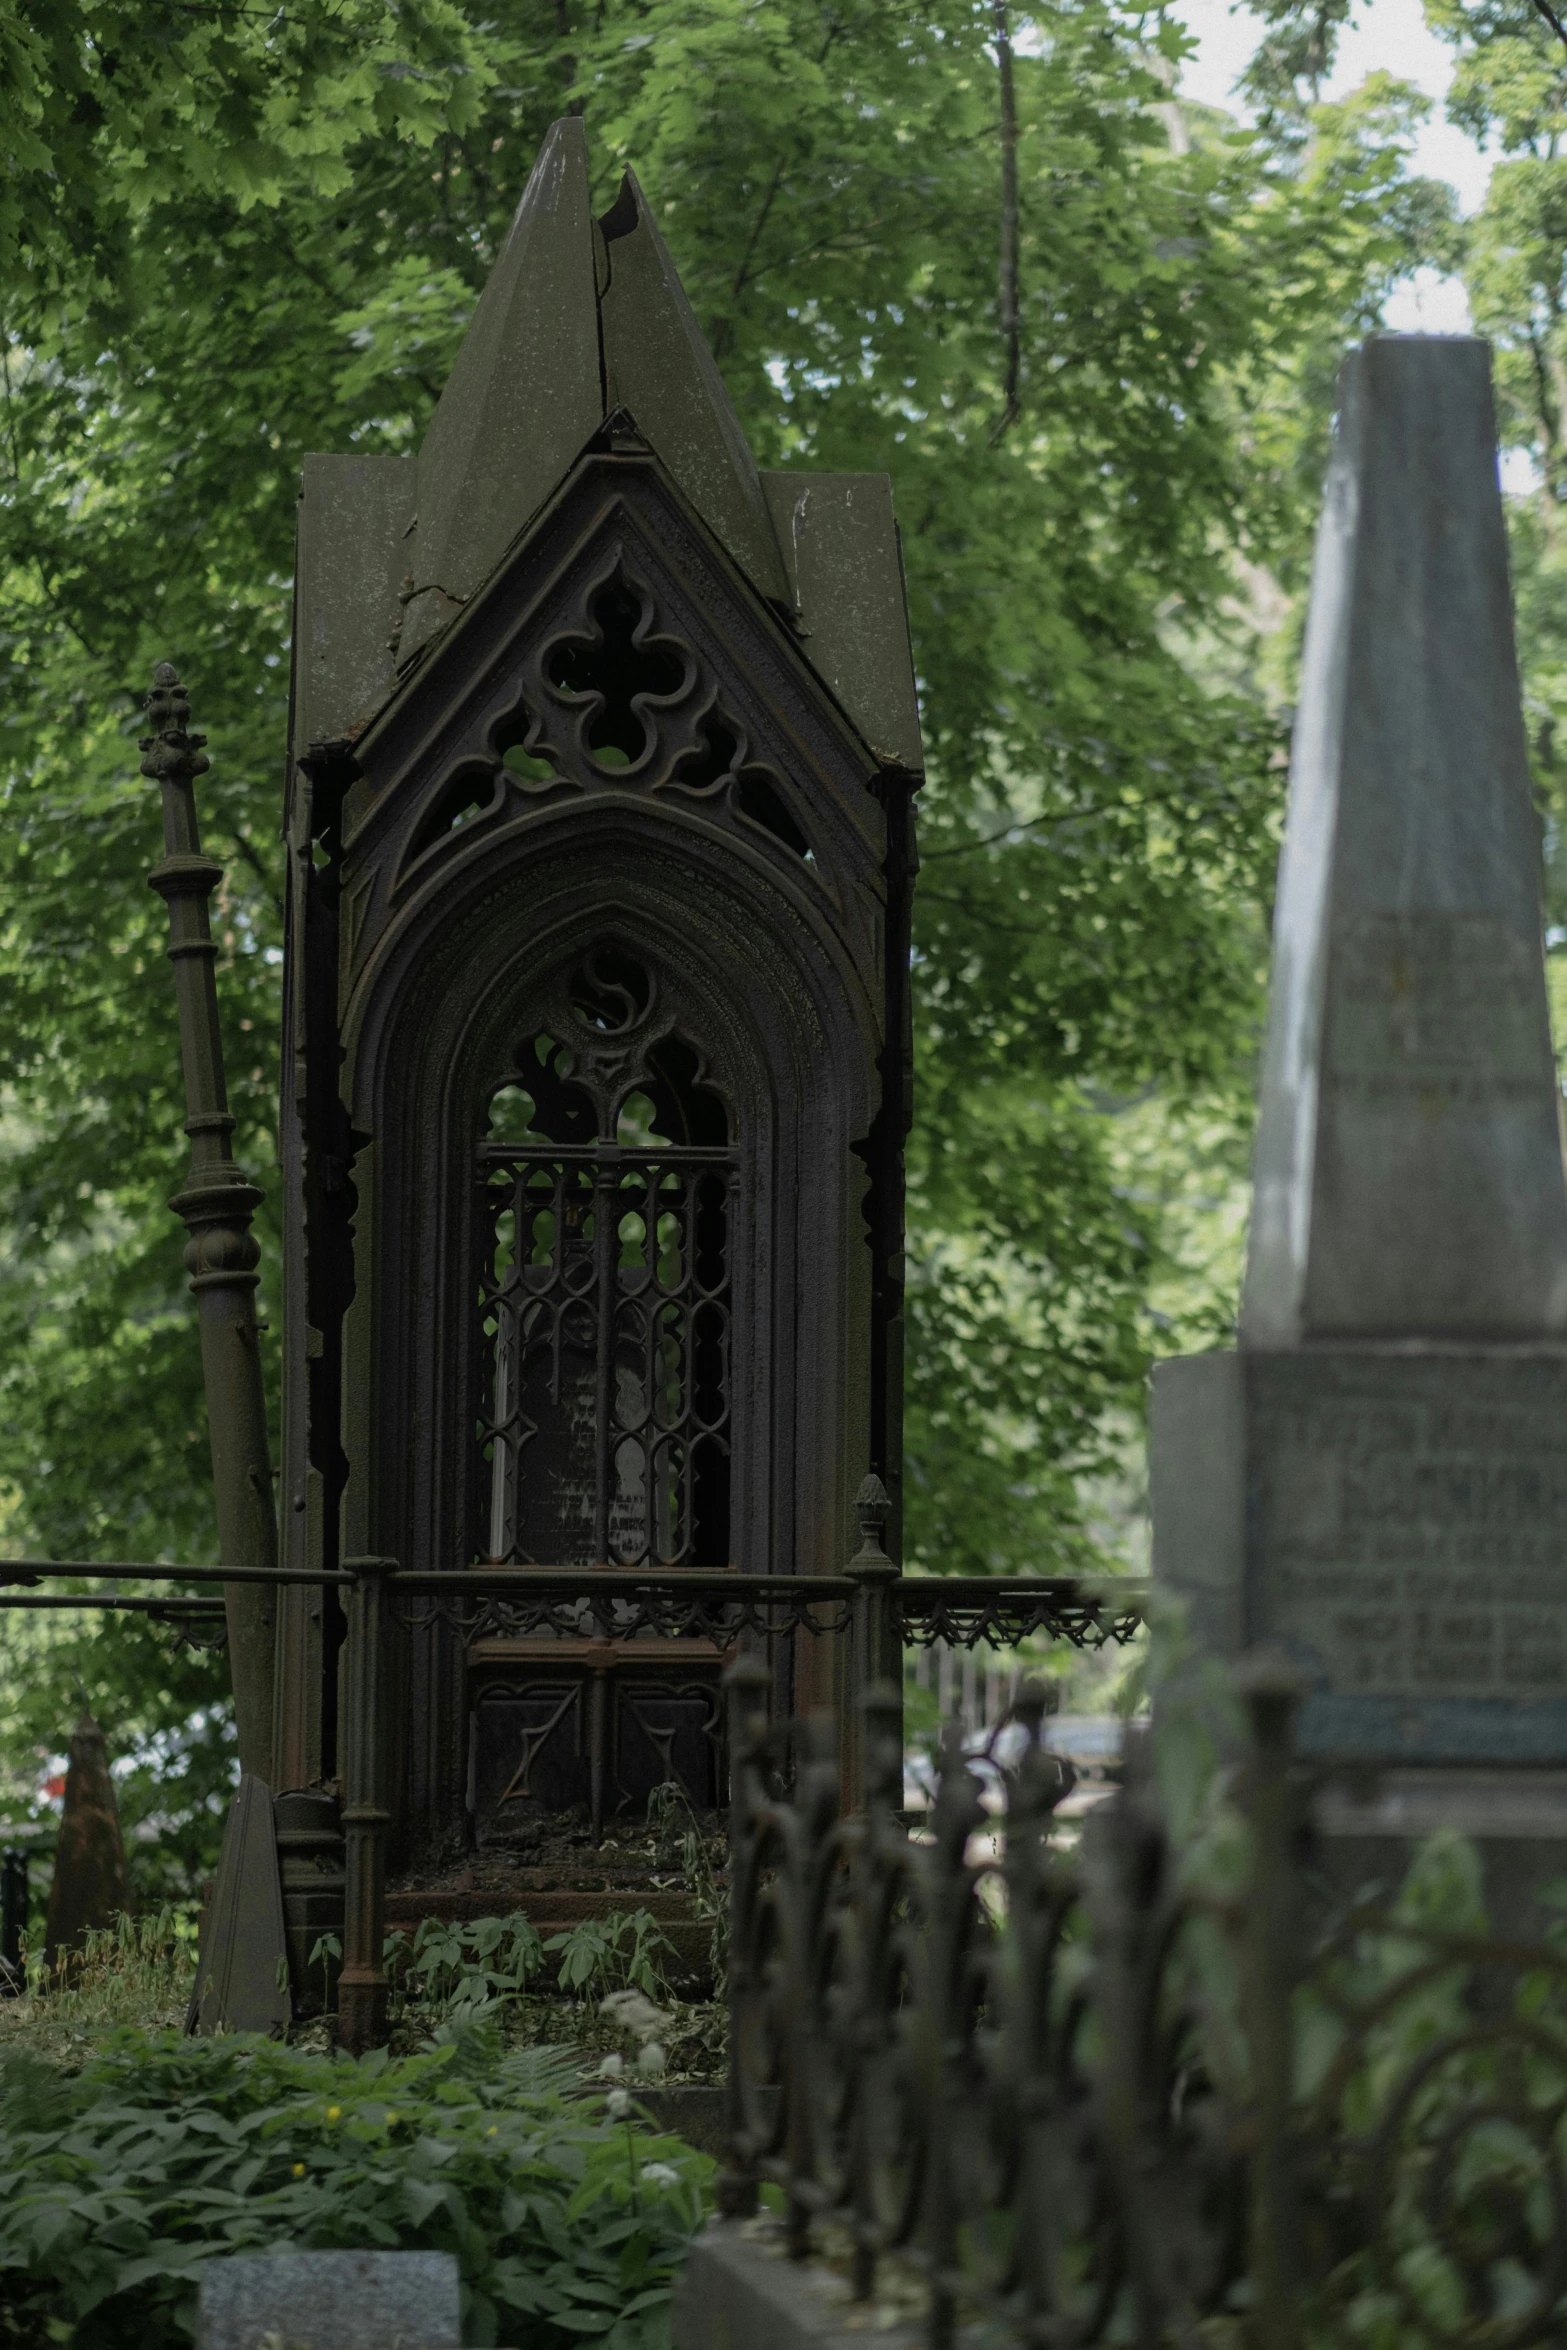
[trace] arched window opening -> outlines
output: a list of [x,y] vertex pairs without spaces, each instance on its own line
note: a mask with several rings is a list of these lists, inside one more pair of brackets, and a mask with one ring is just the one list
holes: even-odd
[[[487,1470],[487,1556],[510,1564],[715,1566],[729,1563],[731,1292],[735,1172],[725,1109],[690,1042],[668,1031],[633,1054],[615,1054],[613,1085],[578,1047],[542,1030],[526,1038],[492,1097],[480,1162],[482,1236],[481,1327],[492,1392],[479,1435]],[[650,975],[628,957],[601,951],[570,972],[567,995],[574,1022],[606,1045],[644,1024],[654,995]]]

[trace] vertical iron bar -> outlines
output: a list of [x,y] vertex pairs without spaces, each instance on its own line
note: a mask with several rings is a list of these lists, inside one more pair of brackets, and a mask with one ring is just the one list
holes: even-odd
[[385,1911],[385,1833],[389,1818],[386,1796],[388,1723],[387,1680],[387,1576],[395,1562],[378,1558],[354,1558],[343,1563],[357,1578],[350,1595],[347,1652],[346,1799],[342,1814],[346,1870],[344,1954],[339,1984],[339,2039],[349,2054],[360,2055],[385,2041],[387,1981],[384,1965]]
[[918,1862],[924,1882],[923,1982],[916,2000],[917,2088],[922,2171],[918,2235],[931,2290],[927,2334],[930,2350],[952,2350],[956,2331],[955,2283],[959,2251],[959,2210],[954,2167],[958,2158],[952,2126],[952,2094],[968,2086],[956,2076],[954,2058],[965,2037],[962,1973],[973,1881],[967,1858],[969,1838],[985,1821],[979,1780],[969,1765],[956,1729],[945,1731],[929,1844]]
[[22,1946],[28,1915],[29,1879],[28,1854],[23,1848],[7,1848],[0,1860],[0,1966],[10,1978],[9,1983],[0,1979],[0,1991],[21,1988]]
[[[211,764],[201,752],[206,737],[189,731],[190,704],[173,666],[165,661],[154,668],[141,772],[161,787],[165,855],[148,878],[168,906],[191,1158],[185,1186],[169,1203],[188,1228],[185,1258],[198,1308],[220,1562],[225,1566],[276,1567],[278,1544],[255,1301],[259,1247],[249,1227],[263,1195],[231,1160],[233,1119],[227,1101],[207,900],[224,870],[201,852],[193,786]],[[230,1661],[241,1767],[271,1785],[276,1632],[276,1593],[258,1585],[225,1586]]]
[[1259,2350],[1298,2350],[1302,2339],[1300,2297],[1303,2266],[1292,2154],[1293,1996],[1298,1970],[1300,1887],[1295,1861],[1296,1799],[1292,1757],[1294,1715],[1301,1695],[1300,1678],[1287,1659],[1265,1653],[1244,1662],[1237,1675],[1250,1717],[1252,1750],[1246,1775],[1246,1805],[1252,1833],[1252,1874],[1244,1922],[1243,1991],[1256,2126],[1251,2193],[1251,2266],[1255,2291],[1254,2330]]
[[611,1211],[616,1198],[616,1173],[601,1160],[597,1168],[594,1195],[594,1255],[598,1313],[595,1406],[595,1464],[594,1561],[609,1566],[610,1483],[613,1459],[614,1325],[618,1255],[616,1218]]
[[[608,1688],[609,1674],[607,1665],[596,1665],[591,1672],[588,1696],[589,1721],[590,1821],[592,1841],[596,1847],[602,1841],[608,1738]],[[598,1628],[602,1634],[606,1627],[601,1623]]]
[[730,1786],[728,1983],[714,1988],[726,1992],[728,2025],[727,2160],[717,2186],[718,2207],[728,2217],[749,2217],[758,2210],[759,2192],[754,2150],[748,2139],[744,2075],[747,2053],[746,2010],[757,1989],[750,1972],[752,1909],[756,1896],[753,1814],[760,1791],[759,1772],[766,1739],[771,1675],[758,1659],[742,1654],[726,1671]]
[[856,1824],[853,1847],[853,1903],[858,1971],[852,1989],[855,2012],[848,2137],[848,2185],[854,2243],[852,2289],[855,2300],[868,2301],[875,2292],[881,2228],[875,2189],[878,2128],[886,2128],[885,2109],[877,2093],[880,2073],[886,2061],[889,2022],[883,1945],[890,1909],[885,1890],[886,1855],[902,1845],[903,1715],[901,1687],[882,1679],[865,1688],[860,1702],[864,1810]]

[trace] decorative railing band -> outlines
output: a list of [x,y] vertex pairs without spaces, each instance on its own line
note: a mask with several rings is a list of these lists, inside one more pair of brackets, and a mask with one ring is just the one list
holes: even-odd
[[[851,1575],[761,1575],[730,1570],[545,1568],[480,1565],[459,1569],[391,1570],[385,1580],[396,1623],[408,1630],[444,1623],[471,1640],[543,1634],[617,1640],[652,1637],[699,1639],[727,1648],[741,1635],[844,1634],[850,1627],[858,1581]],[[884,1587],[889,1636],[904,1645],[1015,1646],[1035,1635],[1090,1649],[1130,1640],[1141,1626],[1147,1597],[1142,1587],[1065,1578],[916,1578],[894,1573]],[[348,1570],[243,1569],[118,1562],[0,1560],[0,1607],[29,1605],[157,1611],[162,1603],[114,1594],[79,1593],[28,1599],[16,1595],[60,1577],[352,1587],[357,1577]],[[184,1613],[194,1619],[206,1605],[216,1614],[222,1603],[197,1601]]]

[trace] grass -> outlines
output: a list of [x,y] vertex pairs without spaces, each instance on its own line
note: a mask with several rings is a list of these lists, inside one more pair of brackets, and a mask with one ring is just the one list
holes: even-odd
[[[64,1983],[49,1983],[39,1957],[29,1962],[25,1995],[0,1999],[0,2057],[14,2048],[71,2071],[79,2069],[123,2027],[151,2034],[182,2029],[196,1974],[195,1921],[167,1908],[149,1920],[120,1919],[113,1929],[92,1934]],[[531,1990],[482,2002],[507,2054],[538,2046],[578,2058],[584,2072],[595,2073],[605,2057],[635,2055],[635,2038],[601,2007],[605,1983],[589,1982],[581,1997]],[[659,1984],[654,1994],[669,2013],[664,2081],[676,2084],[710,2084],[722,2079],[726,2062],[725,2011],[719,2001],[681,2001]],[[389,2052],[396,2057],[415,2055],[483,1987],[470,1979],[477,1970],[458,1964],[441,1984],[438,1997],[420,1997],[416,1983],[393,2003]],[[290,2044],[325,2055],[334,2046],[331,2022],[320,2019],[298,2025],[289,2034]]]
[[28,1961],[25,1994],[0,2000],[0,2055],[15,2048],[74,2070],[118,2030],[129,2025],[151,2032],[182,2028],[196,1977],[196,1937],[193,1919],[168,1907],[149,1919],[120,1918],[113,1928],[88,1934],[83,1952],[60,1983],[50,1983],[40,1955]]

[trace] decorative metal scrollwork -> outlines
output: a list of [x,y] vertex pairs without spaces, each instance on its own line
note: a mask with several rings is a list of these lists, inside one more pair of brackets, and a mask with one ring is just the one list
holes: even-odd
[[929,1577],[903,1578],[895,1588],[894,1607],[905,1645],[940,1643],[950,1647],[1012,1647],[1035,1635],[1064,1641],[1084,1649],[1127,1643],[1143,1626],[1144,1595],[1139,1588],[1085,1583],[1072,1578],[1002,1579]]
[[731,1285],[738,1161],[729,1143],[727,1110],[697,1051],[676,1034],[655,970],[607,942],[560,971],[538,1000],[539,1031],[518,1047],[514,1071],[492,1097],[490,1139],[480,1153],[482,1328],[492,1367],[489,1412],[478,1433],[489,1471],[488,1554],[504,1562],[720,1565],[728,1554]]
[[[775,1634],[799,1630],[815,1635],[845,1634],[851,1622],[853,1584],[848,1578],[760,1576],[733,1571],[695,1579],[688,1570],[496,1570],[482,1565],[434,1584],[430,1577],[395,1575],[396,1618],[410,1630],[447,1622],[471,1639],[551,1633],[623,1640],[651,1634],[731,1643],[739,1633]],[[897,1578],[888,1592],[893,1629],[904,1646],[942,1640],[956,1647],[987,1643],[1000,1648],[1037,1635],[1089,1649],[1130,1640],[1143,1625],[1142,1595],[1134,1589],[1112,1600],[1102,1586],[1081,1585],[1069,1579],[997,1581]]]
[[980,2320],[980,2337],[1073,2350],[1133,2341],[1155,2350],[1201,2341],[1291,2350],[1396,2342],[1399,2350],[1556,2350],[1567,2337],[1567,1960],[1560,1952],[1435,1931],[1399,1908],[1360,1906],[1313,1940],[1300,1841],[1305,1785],[1254,1701],[1252,1756],[1238,1786],[1250,1876],[1228,1891],[1182,1861],[1135,1748],[1126,1785],[1091,1811],[1075,1850],[1058,1823],[1072,1772],[1047,1750],[1042,1690],[1024,1690],[1013,1721],[978,1759],[949,1737],[926,1830],[912,1839],[904,1827],[896,1692],[872,1691],[867,1702],[868,1806],[841,1818],[836,1765],[808,1731],[792,1791],[786,1793],[763,1672],[744,1658],[731,1669],[733,1761],[730,2154],[719,2197],[730,2215],[755,2212],[761,2186],[779,2189],[790,2248],[806,2256],[823,2222],[847,2232],[858,2298],[901,2272],[901,2313],[923,2292],[929,2350],[950,2350],[960,2321]]
[[171,1604],[147,1611],[153,1621],[169,1633],[176,1648],[187,1648],[195,1652],[218,1652],[227,1648],[229,1637],[226,1616],[208,1608],[180,1609],[177,1605]]
[[816,1633],[847,1633],[850,1620],[850,1595],[824,1602],[816,1584],[791,1592],[775,1579],[725,1577],[725,1589],[684,1589],[675,1581],[629,1574],[612,1578],[617,1588],[581,1589],[582,1577],[530,1575],[531,1591],[517,1591],[515,1578],[504,1592],[485,1592],[482,1569],[474,1571],[472,1597],[446,1587],[435,1593],[393,1576],[392,1619],[406,1630],[422,1630],[438,1623],[448,1625],[469,1641],[547,1636],[625,1641],[648,1637],[705,1641],[727,1650],[742,1634],[769,1635],[801,1629]]

